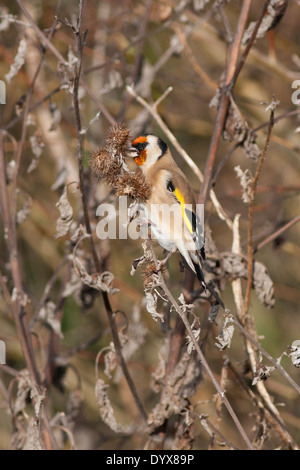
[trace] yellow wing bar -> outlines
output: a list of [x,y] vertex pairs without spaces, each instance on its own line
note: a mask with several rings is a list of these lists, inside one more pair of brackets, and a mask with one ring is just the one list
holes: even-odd
[[184,198],[181,192],[178,188],[175,188],[174,193],[181,206],[182,216],[187,227],[190,233],[193,234],[194,232],[192,225],[192,224],[185,211],[185,203]]

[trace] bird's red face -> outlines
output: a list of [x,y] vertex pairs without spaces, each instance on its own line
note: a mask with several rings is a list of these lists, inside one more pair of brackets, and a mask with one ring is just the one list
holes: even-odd
[[131,145],[137,150],[139,154],[134,159],[136,164],[140,166],[142,166],[145,162],[147,158],[147,152],[146,148],[148,144],[147,136],[139,136],[133,141]]

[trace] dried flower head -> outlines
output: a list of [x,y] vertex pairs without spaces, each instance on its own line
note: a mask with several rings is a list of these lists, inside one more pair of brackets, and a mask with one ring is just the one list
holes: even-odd
[[151,189],[150,185],[146,182],[145,177],[141,169],[139,168],[138,168],[133,175],[132,182],[132,197],[136,200],[143,202],[150,198],[151,194]]
[[[147,265],[144,272],[143,271],[144,286],[145,290],[149,290],[158,285],[158,271],[156,266],[154,262],[153,261],[148,264]],[[167,273],[167,268],[165,264],[162,264],[159,269],[163,276]]]
[[93,153],[90,159],[90,166],[92,170],[97,176],[102,177],[107,184],[115,189],[117,196],[129,196],[139,202],[144,202],[150,197],[151,189],[142,172],[139,168],[133,173],[129,171],[124,159],[127,155],[129,146],[130,131],[125,124],[117,124],[108,131],[106,143],[104,147],[97,150]]
[[105,178],[109,172],[111,164],[110,157],[110,155],[106,148],[98,148],[91,156],[89,162],[89,164],[93,172],[98,176],[104,177]]
[[130,132],[128,128],[127,128],[125,124],[115,124],[117,125],[111,127],[108,132],[106,146],[109,148],[114,148],[117,153],[126,153],[130,136]]
[[144,202],[150,197],[151,193],[151,189],[149,185],[146,181],[144,176],[141,170],[137,169],[133,174],[129,173],[125,173],[116,180],[115,185],[116,195],[119,196],[131,196],[135,200],[140,202]]
[[150,262],[146,267],[145,271],[143,272],[144,284],[145,289],[150,288],[152,287],[154,279],[155,278],[157,277],[157,271],[156,266],[154,262]]

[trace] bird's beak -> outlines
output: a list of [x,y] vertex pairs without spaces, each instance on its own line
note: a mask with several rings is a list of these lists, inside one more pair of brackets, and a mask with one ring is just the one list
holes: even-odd
[[134,158],[139,156],[139,154],[138,150],[134,147],[129,147],[127,150],[126,154],[129,158],[130,157]]

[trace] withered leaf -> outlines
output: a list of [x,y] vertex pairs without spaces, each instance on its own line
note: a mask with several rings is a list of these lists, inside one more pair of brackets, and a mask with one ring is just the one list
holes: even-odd
[[210,0],[193,0],[193,6],[196,12],[197,11],[203,10],[206,5],[206,4],[210,2]]
[[149,290],[145,292],[145,302],[146,310],[150,313],[152,317],[155,321],[159,320],[163,322],[164,318],[163,314],[158,313],[157,310],[157,303],[158,297],[156,293]]
[[26,440],[24,444],[23,450],[43,450],[43,448],[40,441],[40,430],[38,422],[38,420],[32,417],[29,420],[26,433]]
[[236,253],[225,253],[221,255],[222,265],[222,267],[225,273],[231,275],[234,279],[241,278],[246,278],[247,276],[247,267],[245,258],[244,258],[240,255]]
[[29,142],[30,140],[31,149],[33,154],[33,158],[28,168],[27,169],[27,173],[29,173],[33,171],[37,166],[41,155],[44,149],[45,145],[43,141],[42,140],[41,136],[37,131],[36,133],[31,136],[30,135]]
[[291,349],[291,351],[288,355],[291,359],[292,362],[295,367],[300,368],[300,341],[298,340],[296,340],[292,345],[290,349]]
[[51,126],[49,130],[50,131],[55,131],[60,122],[62,117],[61,111],[60,110],[55,103],[51,102],[50,102],[49,106],[49,110],[51,115],[52,123],[51,121]]
[[143,251],[144,251],[143,255],[139,258],[134,259],[132,263],[132,266],[130,274],[133,276],[138,267],[143,264],[152,259],[152,255],[150,250],[148,249],[147,245],[147,241],[144,241],[142,244]]
[[9,72],[5,75],[5,78],[8,83],[12,82],[11,81],[17,74],[24,64],[27,53],[27,44],[25,39],[21,39],[19,44],[17,53],[14,59],[14,61],[10,68]]
[[74,424],[79,414],[83,401],[83,393],[81,389],[80,388],[76,388],[70,392],[66,405],[66,417],[69,425],[70,424]]
[[208,320],[213,323],[217,325],[216,319],[219,312],[219,307],[221,306],[217,303],[212,305],[211,306],[209,313]]
[[256,385],[259,381],[263,380],[264,382],[269,377],[271,373],[275,368],[276,367],[271,366],[267,366],[261,363],[257,364],[254,377],[252,383],[252,385]]
[[240,181],[240,184],[242,188],[242,198],[243,202],[248,203],[252,202],[253,196],[253,188],[252,190],[253,182],[253,178],[249,169],[246,169],[244,172],[239,165],[234,168],[234,169]]
[[256,143],[256,139],[257,137],[255,133],[253,133],[249,128],[247,134],[247,135],[243,143],[243,148],[246,158],[249,158],[253,160],[253,161],[257,161],[261,153],[261,151]]
[[4,31],[8,30],[10,23],[14,21],[14,16],[8,13],[9,11],[7,7],[3,6],[1,6],[0,9],[0,31]]
[[274,291],[274,287],[273,282],[270,277],[265,266],[261,263],[255,260],[253,271],[253,281],[255,290],[259,299],[263,305],[269,308],[273,308],[275,304]]
[[76,274],[74,270],[72,270],[71,277],[69,281],[66,284],[62,294],[63,297],[67,297],[73,295],[77,295],[75,294],[80,293],[83,285],[83,282],[80,277]]
[[106,292],[110,294],[114,294],[120,290],[112,287],[112,283],[114,278],[113,274],[107,271],[100,273],[94,273],[91,275],[88,273],[82,261],[78,257],[74,255],[73,258],[74,270],[78,277],[80,277],[83,282],[87,285],[97,290]]
[[175,434],[174,441],[172,446],[172,450],[180,450],[178,451],[187,450],[191,450],[195,439],[193,422],[195,421],[195,416],[187,410],[184,414],[181,414],[178,427]]
[[19,412],[23,411],[27,404],[27,398],[29,397],[32,386],[31,385],[30,378],[28,370],[24,370],[19,374],[18,379],[18,384],[16,401],[15,402],[13,411],[16,416]]
[[59,238],[67,234],[71,226],[73,219],[73,209],[71,205],[68,200],[68,193],[67,186],[65,186],[62,194],[59,200],[56,205],[58,208],[61,216],[57,219],[56,232],[55,239]]
[[246,121],[243,117],[238,107],[232,97],[230,97],[229,105],[225,124],[223,132],[223,138],[230,141],[235,140],[238,142],[242,142],[245,138],[246,134],[248,130],[248,125]]
[[[190,335],[188,333],[187,338],[187,353],[190,355],[195,348],[194,343]],[[193,337],[197,342],[200,336],[201,329],[200,327],[196,329],[194,328],[192,328]]]
[[[273,282],[269,275],[265,266],[260,262],[255,260],[253,264],[253,286],[260,301],[265,307],[271,308],[275,306],[274,289]],[[234,253],[226,253],[221,256],[222,263],[222,267],[225,273],[230,275],[235,279],[240,278],[247,279],[248,273],[246,259],[241,255]]]
[[96,382],[95,391],[97,401],[101,417],[105,424],[111,428],[115,433],[130,434],[134,429],[134,425],[123,426],[117,422],[115,417],[113,408],[110,401],[108,397],[108,393],[107,392],[109,387],[102,379],[98,378]]
[[230,347],[234,331],[234,327],[233,325],[229,325],[233,320],[233,319],[232,315],[227,315],[225,319],[223,328],[219,335],[215,338],[219,341],[215,344],[221,351],[225,349]]
[[[263,19],[257,31],[256,38],[262,38],[267,32],[275,27],[281,20],[286,10],[288,4],[288,0],[271,0],[268,6],[266,15],[264,15]],[[248,43],[252,35],[254,29],[256,25],[256,21],[250,22],[250,24],[246,31],[245,31],[241,42],[245,45]]]
[[124,358],[127,360],[138,350],[145,341],[146,337],[148,333],[148,330],[144,324],[140,321],[135,321],[129,323],[128,329],[126,337],[127,337],[126,341],[122,345],[122,350]]
[[56,313],[56,305],[50,300],[48,300],[45,304],[40,310],[38,314],[38,319],[43,322],[50,326],[51,329],[57,334],[59,338],[63,339],[63,335],[61,329],[61,324],[59,319],[57,318]]
[[118,366],[118,362],[115,349],[114,344],[111,342],[109,347],[104,356],[104,366],[105,364],[104,371],[105,375],[110,379],[112,379],[112,373],[116,368]]
[[18,226],[19,225],[26,221],[27,218],[30,213],[32,206],[33,202],[31,197],[29,196],[27,196],[27,198],[24,203],[22,208],[18,211],[16,216],[17,222]]
[[190,355],[185,351],[173,371],[168,377],[165,392],[157,405],[152,410],[148,417],[148,428],[151,433],[160,426],[172,415],[181,413],[188,405],[187,398],[193,396],[200,381],[202,376],[202,368],[197,356],[193,353]]

